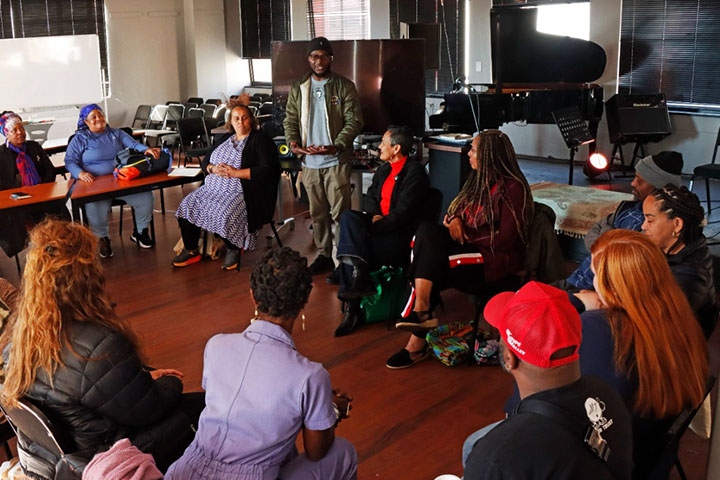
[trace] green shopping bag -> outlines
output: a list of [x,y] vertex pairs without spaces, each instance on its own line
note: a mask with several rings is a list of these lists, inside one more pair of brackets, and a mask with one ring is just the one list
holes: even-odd
[[381,269],[371,273],[370,275],[376,290],[374,294],[362,298],[361,303],[361,308],[364,312],[365,320],[366,323],[375,323],[400,318],[403,309],[410,295],[410,286],[401,267],[393,267],[383,266]]

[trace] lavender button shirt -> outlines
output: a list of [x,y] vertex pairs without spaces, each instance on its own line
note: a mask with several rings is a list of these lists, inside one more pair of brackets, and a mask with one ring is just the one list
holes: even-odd
[[[325,430],[333,426],[336,420],[332,404],[332,393],[329,375],[322,365],[309,360],[297,352],[291,335],[278,325],[259,320],[251,324],[242,334],[219,334],[210,339],[205,350],[203,380],[202,385],[206,392],[206,406],[200,417],[199,426],[195,439],[184,455],[171,469],[174,478],[181,478],[198,463],[197,453],[214,465],[250,467],[258,478],[277,478],[281,464],[294,449],[295,438],[303,426],[311,430]],[[223,476],[216,471],[216,479]]]

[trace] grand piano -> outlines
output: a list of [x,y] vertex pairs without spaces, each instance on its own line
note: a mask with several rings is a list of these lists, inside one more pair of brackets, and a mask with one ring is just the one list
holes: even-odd
[[551,112],[574,106],[578,107],[584,119],[589,122],[589,130],[595,137],[603,109],[603,90],[601,86],[591,83],[602,75],[606,64],[606,55],[603,48],[593,42],[537,32],[537,6],[494,6],[491,10],[492,73],[493,84],[481,86],[487,91],[478,92],[460,82],[456,91],[444,95],[444,104],[440,111],[429,118],[430,128],[442,128],[445,132],[468,133],[490,128],[497,128],[504,123],[519,121],[530,123],[555,123]]

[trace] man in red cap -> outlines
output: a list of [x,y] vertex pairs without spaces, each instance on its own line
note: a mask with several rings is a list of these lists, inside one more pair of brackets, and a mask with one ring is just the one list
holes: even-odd
[[514,377],[522,400],[509,417],[470,436],[463,447],[464,478],[468,480],[517,478],[530,479],[630,479],[632,474],[632,444],[631,417],[619,395],[606,383],[593,377],[581,377],[578,351],[581,341],[581,319],[564,291],[538,282],[529,282],[517,292],[504,292],[491,299],[484,310],[484,318],[501,332],[500,360],[503,369]]

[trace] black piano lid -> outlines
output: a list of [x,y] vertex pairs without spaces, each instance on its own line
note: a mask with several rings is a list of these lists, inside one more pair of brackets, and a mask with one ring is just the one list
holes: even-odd
[[607,58],[604,49],[596,43],[574,38],[537,32],[537,7],[523,5],[495,7],[491,9],[491,29],[493,82],[502,84],[511,83],[590,83],[601,77],[605,69]]

